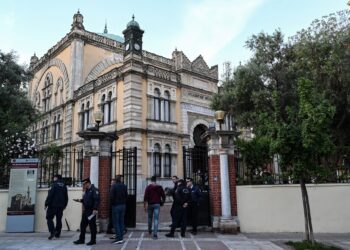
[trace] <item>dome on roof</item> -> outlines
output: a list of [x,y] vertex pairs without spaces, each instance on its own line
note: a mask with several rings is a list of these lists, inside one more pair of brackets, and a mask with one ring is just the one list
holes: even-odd
[[139,29],[140,29],[140,27],[137,21],[134,20],[135,18],[133,14],[132,19],[132,20],[128,22],[127,27],[127,28],[131,27],[129,28],[134,27],[135,27]]

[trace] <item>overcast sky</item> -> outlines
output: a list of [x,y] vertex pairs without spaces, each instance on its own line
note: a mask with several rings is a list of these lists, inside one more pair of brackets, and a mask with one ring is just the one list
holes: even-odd
[[54,1],[34,0],[28,1],[22,0],[0,0],[0,50],[7,52],[11,50],[17,51],[20,58],[20,63],[29,63],[30,56],[35,52],[40,59],[48,50],[70,31],[73,15],[79,8],[84,17],[85,30],[102,33],[107,20],[108,32],[122,36],[122,32],[133,14],[144,31],[144,49],[157,54],[170,58],[172,51],[176,48],[183,51],[193,61],[200,53],[210,66],[218,64],[221,72],[221,66],[224,61],[232,61],[234,66],[247,60],[251,54],[244,46],[245,41],[252,35],[262,31],[271,33],[278,28],[288,37],[294,34],[300,29],[308,27],[313,20],[337,11],[347,9],[346,0],[123,0],[64,0]]

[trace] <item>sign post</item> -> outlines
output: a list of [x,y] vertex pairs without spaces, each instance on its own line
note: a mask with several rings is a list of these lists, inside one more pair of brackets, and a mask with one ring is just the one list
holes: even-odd
[[23,159],[11,159],[11,168],[9,188],[8,197],[7,218],[6,225],[6,232],[34,232],[34,225],[35,207],[37,183],[37,176],[38,166],[39,160],[35,158],[27,158]]

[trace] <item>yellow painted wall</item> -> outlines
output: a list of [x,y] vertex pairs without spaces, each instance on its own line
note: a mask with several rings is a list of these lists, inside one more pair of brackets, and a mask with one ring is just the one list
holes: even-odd
[[124,85],[123,81],[119,81],[117,85],[117,104],[116,108],[117,112],[117,130],[118,130],[122,129],[124,125],[123,123],[124,117],[123,113],[124,97]]

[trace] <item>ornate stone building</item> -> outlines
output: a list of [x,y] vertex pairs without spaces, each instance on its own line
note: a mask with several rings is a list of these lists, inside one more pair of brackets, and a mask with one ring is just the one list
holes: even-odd
[[[183,176],[183,146],[190,147],[199,142],[199,137],[213,121],[213,111],[208,107],[213,94],[217,92],[218,66],[209,67],[200,55],[194,61],[190,61],[182,51],[174,51],[171,58],[163,57],[144,50],[143,45],[143,31],[133,17],[123,32],[124,38],[108,33],[107,26],[102,34],[86,31],[83,22],[83,15],[78,12],[74,15],[71,31],[55,45],[40,59],[34,55],[31,59],[30,67],[34,77],[29,86],[29,96],[43,115],[41,120],[32,126],[32,130],[38,144],[44,148],[52,143],[70,149],[81,149],[84,141],[76,134],[94,124],[93,112],[100,110],[105,114],[100,125],[100,131],[115,133],[118,138],[113,144],[114,151],[127,147],[137,147],[138,153],[137,168],[139,189],[143,189],[146,183],[145,179],[154,174],[160,177],[162,181],[170,181],[172,175]],[[77,175],[78,168],[67,167],[64,171],[67,176]],[[113,175],[120,170],[114,168]]]

